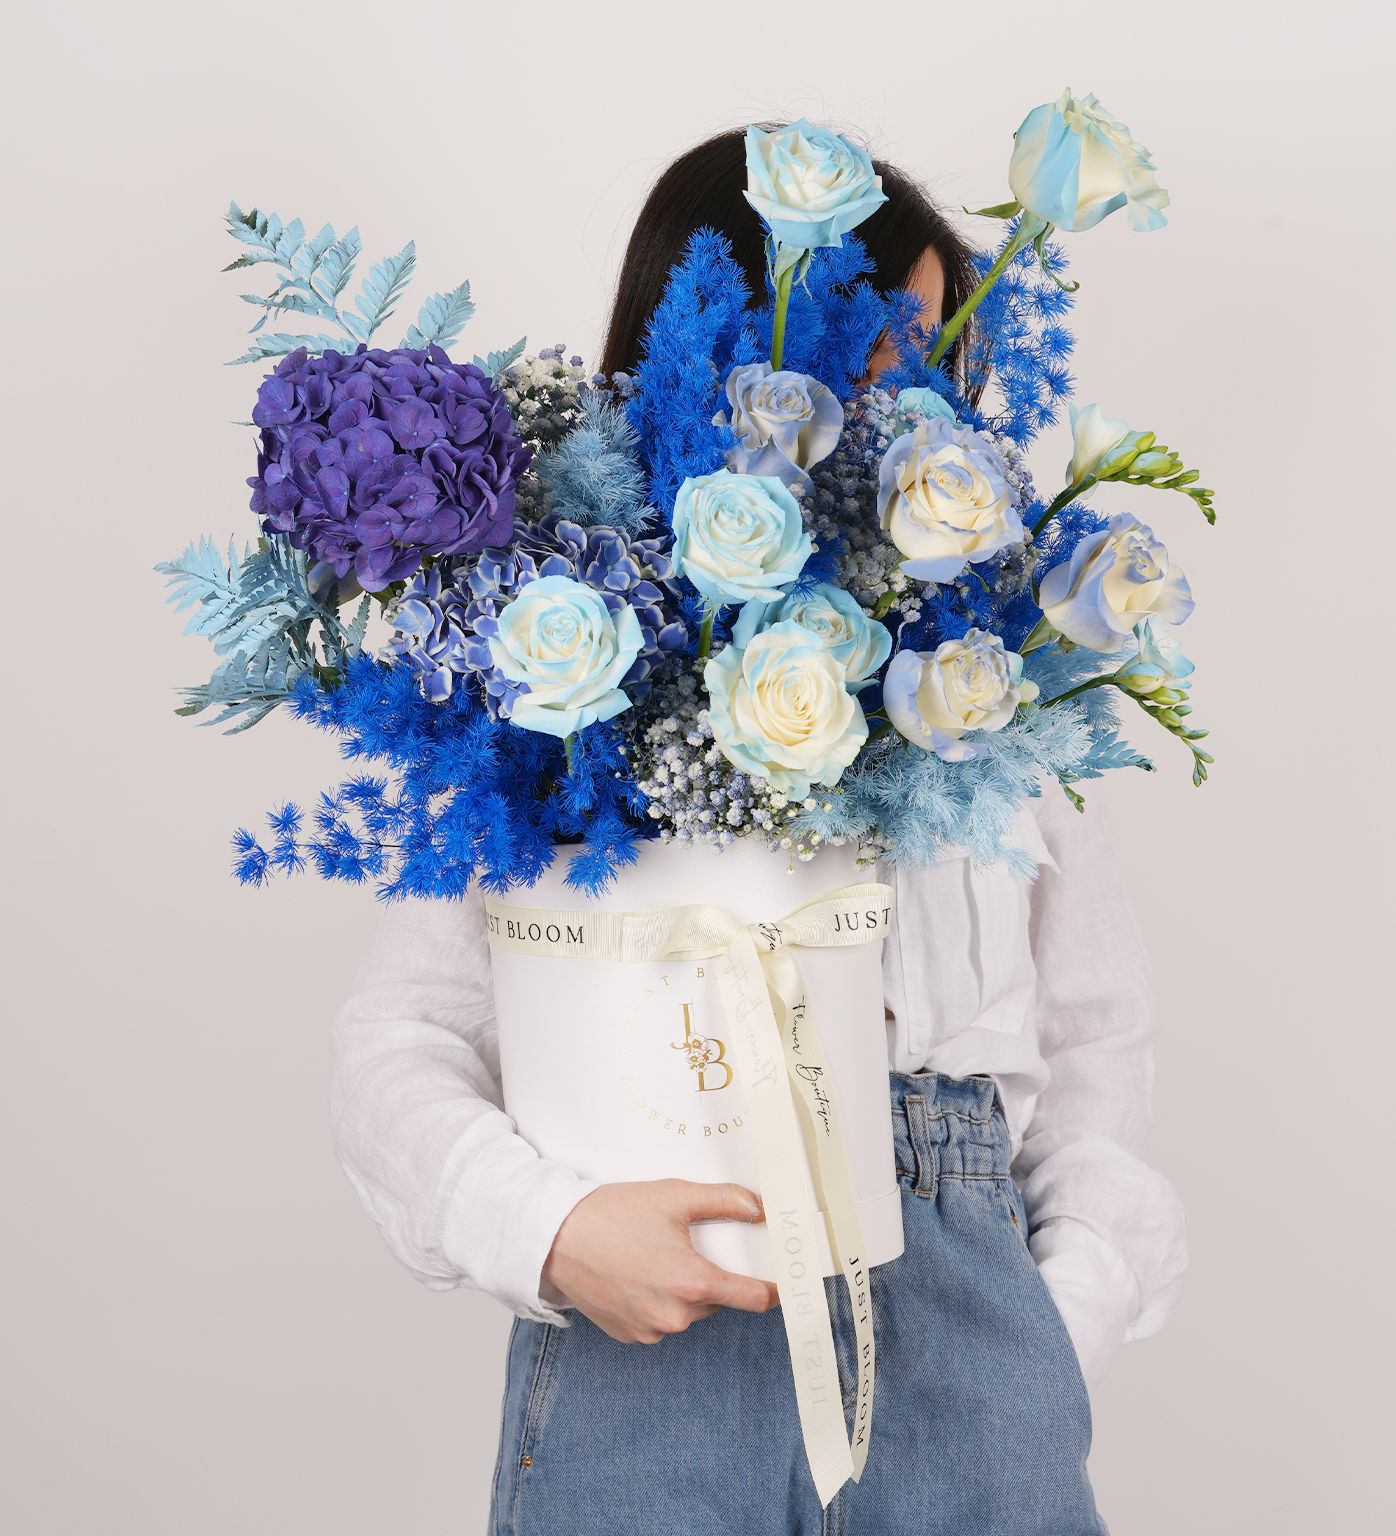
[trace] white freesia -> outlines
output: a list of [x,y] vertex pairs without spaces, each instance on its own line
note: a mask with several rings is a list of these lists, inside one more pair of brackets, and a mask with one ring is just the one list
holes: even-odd
[[1074,643],[1099,652],[1115,651],[1136,625],[1152,614],[1172,624],[1183,622],[1195,607],[1184,572],[1170,561],[1168,551],[1147,526],[1124,514],[1113,517],[1106,528],[1087,536],[1077,545],[1070,559],[1048,571],[1039,584],[1038,604],[1048,622]]
[[808,479],[807,471],[834,451],[843,427],[844,410],[831,390],[812,377],[789,371],[773,371],[769,361],[733,367],[725,383],[730,412],[715,415],[714,425],[730,426],[739,443],[727,453],[727,464],[734,472],[758,476],[775,475],[789,486]]
[[1144,434],[1132,432],[1126,422],[1106,419],[1098,405],[1091,404],[1081,408],[1071,405],[1069,409],[1073,440],[1073,456],[1066,475],[1066,485],[1077,486],[1088,477],[1110,467],[1111,460],[1122,450],[1126,453]]
[[776,790],[800,799],[808,795],[812,783],[834,785],[865,743],[869,731],[861,707],[846,686],[846,671],[818,637],[796,622],[782,622],[755,636],[747,646],[729,645],[706,664],[703,677],[709,692],[709,716],[715,740],[729,761],[750,774],[766,778]]
[[607,720],[631,706],[631,701],[619,685],[630,670],[643,643],[642,629],[633,608],[626,603],[613,618],[600,593],[568,577],[554,576],[532,581],[498,616],[498,636],[488,640],[493,665],[510,681],[528,685],[512,705],[512,725],[565,738],[597,720]]
[[732,645],[745,648],[758,633],[786,620],[800,625],[822,640],[836,660],[844,667],[848,689],[855,692],[868,685],[891,652],[891,635],[885,625],[869,619],[852,594],[828,583],[819,583],[807,592],[797,592],[771,600],[756,599],[744,605],[732,630]]
[[1070,232],[1088,229],[1123,206],[1131,229],[1142,231],[1156,229],[1167,222],[1161,210],[1169,204],[1169,194],[1158,185],[1148,150],[1134,139],[1127,127],[1110,116],[1092,93],[1078,100],[1068,88],[1056,102],[1042,105],[1029,114],[1017,132],[1008,176],[1015,198],[1029,214]]
[[998,451],[989,438],[940,415],[893,441],[881,461],[878,506],[882,526],[906,557],[901,570],[917,580],[944,582],[955,579],[970,561],[981,561],[1023,538],[1023,529]]
[[1005,649],[1001,637],[971,628],[962,639],[946,641],[933,652],[901,651],[891,662],[883,683],[884,708],[890,721],[905,738],[930,749],[947,762],[985,756],[987,749],[982,743],[968,743],[959,739],[969,730],[997,731],[1010,721],[1019,705],[1037,698],[1038,686],[1022,677],[1022,657]]

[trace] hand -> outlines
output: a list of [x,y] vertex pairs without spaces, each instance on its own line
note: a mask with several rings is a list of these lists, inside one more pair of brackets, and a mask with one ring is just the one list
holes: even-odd
[[693,1220],[721,1218],[754,1222],[766,1220],[759,1196],[735,1184],[702,1184],[670,1179],[602,1185],[581,1200],[561,1225],[541,1275],[611,1338],[623,1343],[654,1343],[725,1306],[762,1313],[778,1302],[775,1285],[725,1271],[695,1252],[687,1229]]

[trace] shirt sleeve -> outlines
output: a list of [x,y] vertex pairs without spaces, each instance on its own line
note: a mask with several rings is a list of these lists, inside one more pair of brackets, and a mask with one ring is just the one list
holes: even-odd
[[540,1296],[541,1272],[558,1229],[573,1207],[596,1186],[561,1164],[542,1158],[521,1138],[503,1108],[489,953],[481,899],[473,894],[462,901],[406,900],[386,908],[352,992],[333,1024],[331,1109],[334,1143],[341,1165],[396,1258],[430,1289],[470,1287],[486,1291],[520,1316],[566,1324],[559,1295]]
[[1084,814],[1077,813],[1055,785],[1048,785],[1033,810],[1056,869],[1043,865],[1030,897],[1030,933],[1037,973],[1036,1022],[1039,1048],[1051,1074],[1034,1107],[1015,1166],[1027,1212],[1031,1252],[1072,1337],[1088,1384],[1101,1380],[1120,1343],[1146,1337],[1161,1328],[1178,1297],[1188,1260],[1182,1207],[1170,1184],[1141,1158],[1150,1124],[1157,1006],[1149,960],[1114,849],[1103,795],[1093,796]]

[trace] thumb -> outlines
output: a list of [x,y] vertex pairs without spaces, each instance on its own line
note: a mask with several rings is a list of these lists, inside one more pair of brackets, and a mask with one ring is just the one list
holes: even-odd
[[681,1202],[687,1221],[726,1219],[751,1223],[765,1221],[764,1207],[759,1195],[737,1184],[706,1184],[688,1183],[683,1188]]

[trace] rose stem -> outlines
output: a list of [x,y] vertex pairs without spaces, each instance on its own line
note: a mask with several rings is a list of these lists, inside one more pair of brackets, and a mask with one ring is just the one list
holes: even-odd
[[697,660],[704,660],[709,656],[710,652],[713,626],[717,611],[716,607],[706,610],[700,626]]
[[936,342],[927,360],[927,368],[934,368],[958,333],[997,281],[1014,257],[1048,227],[1046,222],[1024,212],[1010,243],[966,301],[941,328]]
[[568,775],[570,776],[573,770],[574,758],[577,736],[575,732],[565,736],[563,740],[563,746],[567,764]]
[[784,336],[787,312],[795,268],[789,266],[777,279],[770,362],[773,371],[779,371],[782,365]]

